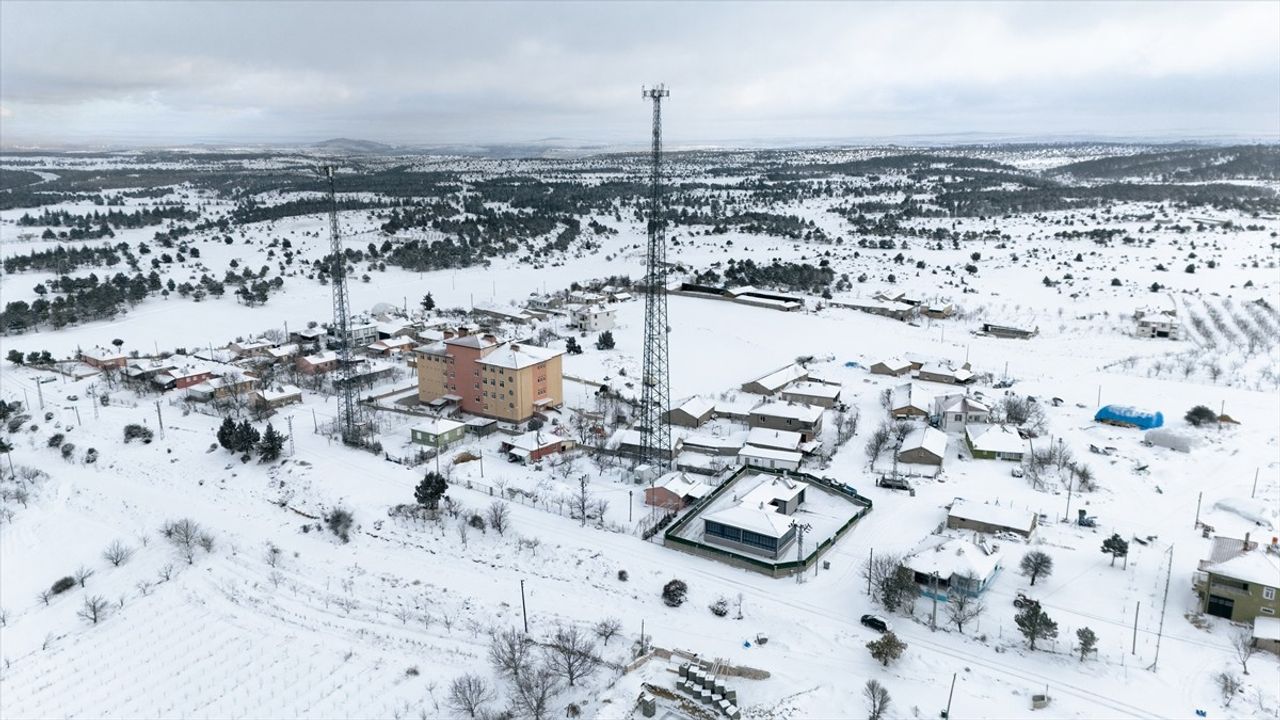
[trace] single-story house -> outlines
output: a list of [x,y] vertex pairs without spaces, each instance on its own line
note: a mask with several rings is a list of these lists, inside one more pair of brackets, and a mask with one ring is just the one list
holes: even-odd
[[947,527],[952,529],[971,530],[984,533],[1013,532],[1029,539],[1038,524],[1038,514],[1025,509],[1021,510],[1008,506],[956,501],[950,509],[947,519]]
[[778,402],[770,402],[752,409],[747,422],[752,427],[758,427],[799,432],[805,441],[813,440],[821,429],[823,409],[817,406],[796,403]]
[[775,430],[763,427],[755,427],[750,430],[744,444],[758,447],[794,451],[798,451],[803,441],[800,433],[791,431]]
[[700,433],[696,433],[684,436],[681,442],[681,449],[685,451],[707,455],[720,456],[736,456],[743,445],[740,433],[737,439],[730,437],[722,437]]
[[1162,338],[1176,340],[1182,339],[1182,326],[1180,321],[1176,316],[1162,313],[1140,315],[1136,321],[1136,333],[1137,337],[1154,338]]
[[276,344],[265,338],[251,338],[244,341],[239,341],[231,343],[228,347],[236,358],[240,358],[260,356],[266,356],[269,350]]
[[213,378],[214,374],[213,370],[206,366],[198,365],[190,365],[159,372],[152,377],[152,382],[163,389],[183,389],[192,387]]
[[900,358],[890,358],[873,363],[869,368],[869,371],[874,374],[894,376],[900,376],[909,374],[913,368],[912,363]]
[[481,417],[474,417],[466,420],[465,424],[468,432],[477,436],[486,436],[498,428],[496,419]]
[[670,409],[668,416],[669,422],[674,425],[696,428],[711,419],[714,413],[715,405],[713,401],[695,396],[690,398],[677,407]]
[[463,439],[467,428],[467,424],[446,418],[429,418],[411,428],[411,440],[415,443],[435,448],[443,448]]
[[916,376],[918,380],[950,384],[965,384],[973,381],[973,375],[967,363],[959,368],[954,368],[940,364],[934,363],[920,367]]
[[933,396],[923,388],[913,383],[906,383],[895,387],[891,392],[890,399],[890,414],[894,419],[913,418],[929,418],[933,401]]
[[928,317],[936,319],[943,319],[951,317],[955,311],[954,305],[950,303],[942,302],[927,305],[921,310],[922,314]]
[[366,350],[371,354],[382,356],[389,356],[397,353],[406,352],[410,352],[417,343],[413,338],[405,336],[378,340],[366,346]]
[[473,310],[474,315],[489,317],[497,320],[519,324],[527,324],[533,320],[533,316],[526,311],[513,306],[506,306],[486,303],[476,305]]
[[603,295],[593,292],[582,290],[572,291],[567,295],[567,302],[571,304],[584,305],[598,304],[602,302],[606,299]]
[[145,361],[132,361],[125,367],[125,378],[131,381],[140,382],[151,379],[161,373],[169,371],[176,367],[173,363],[162,360],[149,360]]
[[677,471],[667,473],[659,478],[649,487],[645,488],[645,504],[677,512],[709,494],[714,489],[695,476]]
[[274,362],[291,360],[301,352],[301,348],[299,344],[295,343],[289,343],[276,347],[268,349],[265,356]]
[[337,351],[325,351],[311,355],[298,357],[295,362],[296,367],[300,373],[307,375],[325,374],[334,370],[338,367],[339,360]]
[[256,407],[276,408],[293,403],[301,403],[303,398],[301,389],[292,385],[285,385],[272,388],[266,388],[253,391],[250,397],[250,402]]
[[829,302],[830,306],[846,308],[890,318],[901,321],[905,321],[914,316],[917,311],[915,307],[902,303],[885,301],[872,298],[863,299],[836,301]]
[[945,457],[948,439],[945,433],[931,427],[924,426],[916,428],[909,433],[903,440],[897,452],[897,460],[902,463],[936,465],[942,465]]
[[99,369],[122,368],[127,365],[127,356],[117,349],[108,349],[96,347],[90,350],[79,352],[79,359],[86,364]]
[[211,378],[188,388],[187,396],[194,400],[204,402],[245,394],[255,389],[258,382],[256,378],[244,376],[224,376]]
[[549,455],[566,451],[572,448],[575,444],[573,440],[537,431],[530,431],[502,442],[501,449],[511,462],[527,463],[536,462]]
[[803,456],[800,452],[749,445],[745,445],[738,451],[738,460],[740,465],[766,469],[794,471],[799,469]]
[[301,345],[314,345],[324,338],[327,334],[327,330],[322,327],[310,327],[297,330],[290,331],[290,340]]
[[791,383],[807,378],[808,370],[800,364],[791,364],[757,379],[744,383],[741,387],[742,391],[766,396],[775,394]]
[[719,400],[715,402],[714,411],[714,415],[719,418],[726,418],[746,422],[750,415],[753,403],[745,400]]
[[995,459],[1021,462],[1028,450],[1027,443],[1016,430],[1005,425],[972,424],[965,426],[965,439],[972,456],[977,459]]
[[947,395],[935,399],[934,413],[937,418],[940,429],[946,432],[961,432],[969,424],[988,424],[991,420],[991,407],[973,397],[965,395]]
[[911,571],[923,594],[930,595],[936,578],[938,599],[945,601],[954,593],[961,593],[973,597],[980,595],[990,584],[1001,567],[1001,556],[998,551],[983,544],[976,544],[968,540],[935,535],[925,541],[903,560],[903,566]]
[[417,330],[417,324],[406,319],[392,318],[393,319],[381,320],[375,323],[377,332],[379,339],[387,339],[405,336],[412,336]]
[[764,475],[756,475],[761,482],[743,495],[736,505],[703,516],[704,527],[703,538],[706,542],[776,559],[789,548],[796,535],[795,523],[790,516],[804,502],[806,485],[803,481]]
[[833,406],[838,402],[842,389],[839,385],[835,385],[819,382],[801,381],[790,384],[780,391],[780,395],[784,400],[828,408]]

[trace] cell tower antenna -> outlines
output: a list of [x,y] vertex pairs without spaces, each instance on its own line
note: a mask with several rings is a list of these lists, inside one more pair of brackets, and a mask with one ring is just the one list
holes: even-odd
[[662,99],[670,95],[664,84],[642,89],[642,98],[652,102],[652,139],[646,272],[643,283],[645,306],[641,416],[641,462],[656,468],[666,468],[671,462],[671,434],[668,416],[669,398],[668,312],[667,305],[666,220],[663,192],[661,111]]
[[360,440],[356,415],[357,409],[352,380],[352,366],[350,360],[350,324],[349,301],[345,256],[338,225],[334,165],[325,165],[320,170],[327,180],[330,201],[329,214],[332,265],[330,271],[332,288],[333,318],[332,326],[337,335],[338,371],[340,386],[338,428],[344,443],[350,445],[358,445]]

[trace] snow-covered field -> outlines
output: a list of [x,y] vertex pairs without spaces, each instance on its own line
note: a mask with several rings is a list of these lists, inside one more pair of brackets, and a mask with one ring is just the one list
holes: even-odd
[[[1226,707],[1215,676],[1240,670],[1227,621],[1198,614],[1191,576],[1210,549],[1196,518],[1225,536],[1268,541],[1277,531],[1217,505],[1280,507],[1280,322],[1274,236],[1280,221],[1203,208],[1171,209],[1165,227],[1155,231],[1139,205],[1120,204],[1106,217],[1069,210],[990,218],[923,218],[920,224],[1000,236],[936,248],[913,237],[901,251],[802,242],[733,230],[719,235],[676,229],[669,259],[692,271],[737,259],[829,262],[837,276],[866,277],[830,300],[862,300],[888,288],[958,307],[955,318],[904,323],[833,306],[812,295],[798,313],[670,295],[671,397],[737,398],[739,385],[808,355],[811,368],[839,381],[861,420],[853,438],[811,471],[851,485],[874,502],[874,510],[823,557],[831,567],[796,578],[773,579],[665,548],[638,535],[653,517],[624,465],[580,455],[527,467],[506,462],[496,436],[469,439],[440,458],[462,521],[505,496],[511,520],[504,532],[392,511],[415,502],[413,488],[435,461],[411,468],[343,445],[314,430],[335,415],[335,399],[315,391],[270,418],[275,428],[293,433],[280,462],[245,461],[216,446],[218,419],[165,395],[147,394],[4,362],[0,400],[25,402],[29,418],[5,436],[13,446],[1,469],[7,479],[0,530],[0,717],[458,717],[449,699],[451,681],[472,672],[495,689],[491,712],[508,707],[517,691],[489,662],[490,633],[517,627],[544,643],[559,629],[619,620],[618,636],[596,642],[601,668],[558,691],[546,717],[560,717],[572,703],[588,718],[634,718],[643,682],[674,691],[674,665],[657,657],[626,673],[643,630],[651,644],[768,672],[767,679],[732,678],[745,718],[864,717],[863,683],[878,678],[894,695],[890,717],[934,717],[950,703],[953,717],[1032,717],[1031,695],[1048,692],[1047,717],[1276,717],[1280,709],[1280,661],[1266,652],[1252,657],[1240,691]],[[987,398],[1002,395],[991,382],[1014,378],[1013,392],[1038,397],[1048,417],[1040,442],[1061,443],[1092,469],[1097,489],[1069,494],[1059,481],[1036,490],[1004,461],[971,459],[953,433],[940,477],[917,482],[915,495],[876,488],[864,444],[885,415],[881,392],[904,380],[869,374],[864,368],[894,355],[971,365]],[[985,594],[986,612],[960,633],[921,595],[910,611],[888,614],[871,598],[861,569],[870,554],[905,553],[939,527],[956,497],[1034,510],[1045,518],[1029,545],[999,540],[1004,565]],[[299,273],[261,306],[247,307],[230,294],[201,301],[151,296],[114,319],[0,337],[0,354],[46,350],[61,359],[120,338],[127,353],[222,347],[233,340],[328,319],[331,288]],[[618,231],[539,270],[511,255],[489,265],[422,273],[358,268],[349,288],[357,312],[384,303],[413,310],[428,291],[441,312],[485,302],[512,303],[594,278],[643,275],[643,224],[625,214],[592,216]],[[300,261],[328,253],[327,217],[310,215],[237,227],[227,245],[217,232],[191,235],[200,256],[159,268],[166,281],[271,263],[269,241],[288,238]],[[564,356],[565,375],[637,395],[644,307],[634,300],[617,304],[616,347]],[[1190,455],[1142,444],[1142,433],[1093,422],[1099,402],[1151,407],[1201,442]],[[1058,637],[1031,652],[1013,620],[1018,592],[1031,592],[1059,625]],[[1189,337],[1179,341],[1134,338],[1132,311],[1164,301],[1177,307]],[[899,660],[884,667],[864,647],[880,635],[858,622],[864,613],[887,614],[907,648]],[[18,209],[0,212],[0,250],[5,258],[68,242],[18,240]],[[0,277],[3,302],[34,301],[53,273],[23,272]],[[414,417],[383,411],[379,432],[386,455],[402,458]],[[380,219],[363,210],[341,213],[350,248],[377,241]],[[185,517],[199,523],[210,541],[185,552],[162,533],[162,526]],[[1142,243],[1102,245],[1053,234],[1104,226],[1132,232]],[[583,475],[594,498],[608,503],[597,520],[575,520],[569,507]],[[1017,564],[1029,548],[1049,553],[1055,569],[1032,588]],[[1225,412],[1240,424],[1188,428],[1182,415],[1195,404]],[[1039,169],[1100,153],[1094,147],[1070,158],[1046,150],[1009,160],[1019,167]],[[835,233],[850,234],[820,200],[790,208]],[[591,385],[566,381],[566,411],[597,408]],[[1039,329],[1029,341],[974,334],[984,322]],[[1138,538],[1123,566],[1098,548],[1112,534]],[[347,543],[325,528],[323,519],[338,507],[355,518]],[[230,202],[180,188],[171,197],[224,213]],[[93,572],[81,585],[48,598],[41,592],[80,567]],[[661,588],[677,577],[688,584],[688,602],[668,608]],[[1099,636],[1098,652],[1081,661],[1075,631],[1088,626]],[[122,442],[123,427],[135,422],[156,432],[153,442]],[[514,337],[569,330],[554,319],[510,331]],[[110,243],[151,241],[153,227],[119,231]],[[117,540],[134,551],[117,568],[102,553]],[[1229,232],[1193,221],[1206,216],[1258,228]],[[1096,529],[1063,522],[1081,508],[1098,519]],[[104,601],[98,623],[78,616],[94,596]],[[707,611],[722,596],[735,610],[723,618]],[[55,157],[12,167],[58,168]],[[484,459],[453,464],[464,450]],[[690,715],[663,700],[671,718]],[[376,391],[408,387],[404,377]],[[92,202],[60,207],[91,212]],[[56,446],[75,443],[68,460]]]

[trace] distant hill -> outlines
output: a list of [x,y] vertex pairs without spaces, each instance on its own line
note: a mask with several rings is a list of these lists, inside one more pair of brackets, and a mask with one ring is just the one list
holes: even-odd
[[313,143],[308,147],[315,149],[354,154],[385,154],[395,150],[394,146],[367,140],[343,138],[335,138]]
[[1235,179],[1280,179],[1280,145],[1245,145],[1243,146],[1164,150],[1139,154],[1092,159],[1060,166],[1050,172],[1054,175],[1102,179],[1144,178],[1171,181],[1201,181]]

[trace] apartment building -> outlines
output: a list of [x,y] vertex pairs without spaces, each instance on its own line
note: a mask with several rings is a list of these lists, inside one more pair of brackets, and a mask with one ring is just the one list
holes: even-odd
[[419,401],[427,403],[442,399],[456,403],[465,412],[516,423],[530,419],[535,412],[559,406],[563,403],[563,386],[561,364],[562,351],[524,344],[498,341],[492,334],[463,334],[417,350]]

